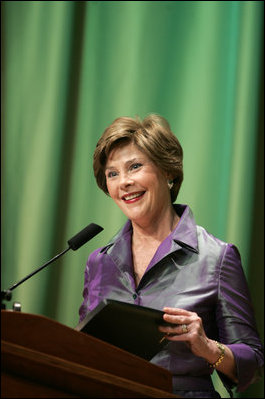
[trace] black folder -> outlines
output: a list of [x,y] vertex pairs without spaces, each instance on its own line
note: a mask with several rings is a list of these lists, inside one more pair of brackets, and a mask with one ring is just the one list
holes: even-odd
[[158,330],[158,325],[166,324],[163,319],[164,312],[154,309],[109,299],[105,299],[93,310],[86,316],[84,320],[75,327],[76,330],[86,333],[147,360],[151,360],[168,342],[166,339],[162,339],[164,334]]

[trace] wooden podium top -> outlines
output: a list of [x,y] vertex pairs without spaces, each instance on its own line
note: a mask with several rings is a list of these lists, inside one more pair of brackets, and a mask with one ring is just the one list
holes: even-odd
[[2,370],[9,375],[14,374],[20,378],[27,378],[44,385],[63,387],[68,393],[88,397],[177,397],[172,392],[172,377],[170,372],[141,358],[84,333],[77,331],[58,322],[43,316],[18,312],[1,310],[2,352]]

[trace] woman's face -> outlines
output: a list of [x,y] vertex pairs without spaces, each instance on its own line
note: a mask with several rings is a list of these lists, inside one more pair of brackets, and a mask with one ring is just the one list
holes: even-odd
[[147,225],[163,217],[163,211],[168,209],[171,204],[170,194],[167,183],[168,180],[165,172],[161,171],[147,156],[132,143],[121,145],[113,149],[109,155],[106,164],[105,174],[108,191],[111,197],[127,217],[133,222],[143,225]]

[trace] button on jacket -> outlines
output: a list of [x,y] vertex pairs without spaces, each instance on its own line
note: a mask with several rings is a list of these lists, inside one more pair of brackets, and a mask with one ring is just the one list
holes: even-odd
[[[104,299],[108,298],[162,310],[164,306],[181,308],[197,313],[202,319],[204,328],[208,338],[220,341],[228,346],[234,354],[239,382],[237,386],[238,391],[243,391],[259,376],[263,366],[263,348],[256,329],[254,316],[249,293],[238,250],[234,245],[221,241],[196,224],[190,209],[187,205],[174,205],[175,210],[180,217],[180,221],[172,233],[161,243],[146,270],[138,286],[135,285],[133,270],[131,246],[132,226],[129,220],[107,246],[97,249],[89,256],[85,271],[85,278],[83,295],[84,299],[79,311],[80,321]],[[203,389],[203,379],[213,373],[205,359],[194,355],[183,342],[170,342],[150,361],[169,370],[173,375],[173,383],[180,389]],[[228,389],[235,385],[219,372],[221,378]]]

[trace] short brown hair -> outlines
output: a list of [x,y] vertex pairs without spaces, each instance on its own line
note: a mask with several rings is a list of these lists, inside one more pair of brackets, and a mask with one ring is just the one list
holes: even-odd
[[171,189],[171,199],[172,203],[176,200],[183,178],[183,150],[177,138],[172,132],[169,124],[166,119],[156,114],[150,114],[142,120],[138,117],[134,118],[128,117],[120,117],[114,120],[110,126],[106,128],[98,142],[94,154],[93,165],[95,178],[99,187],[107,194],[109,194],[106,183],[105,170],[106,163],[109,155],[112,150],[119,145],[126,142],[135,144],[143,153],[162,170],[172,176],[173,186]]

